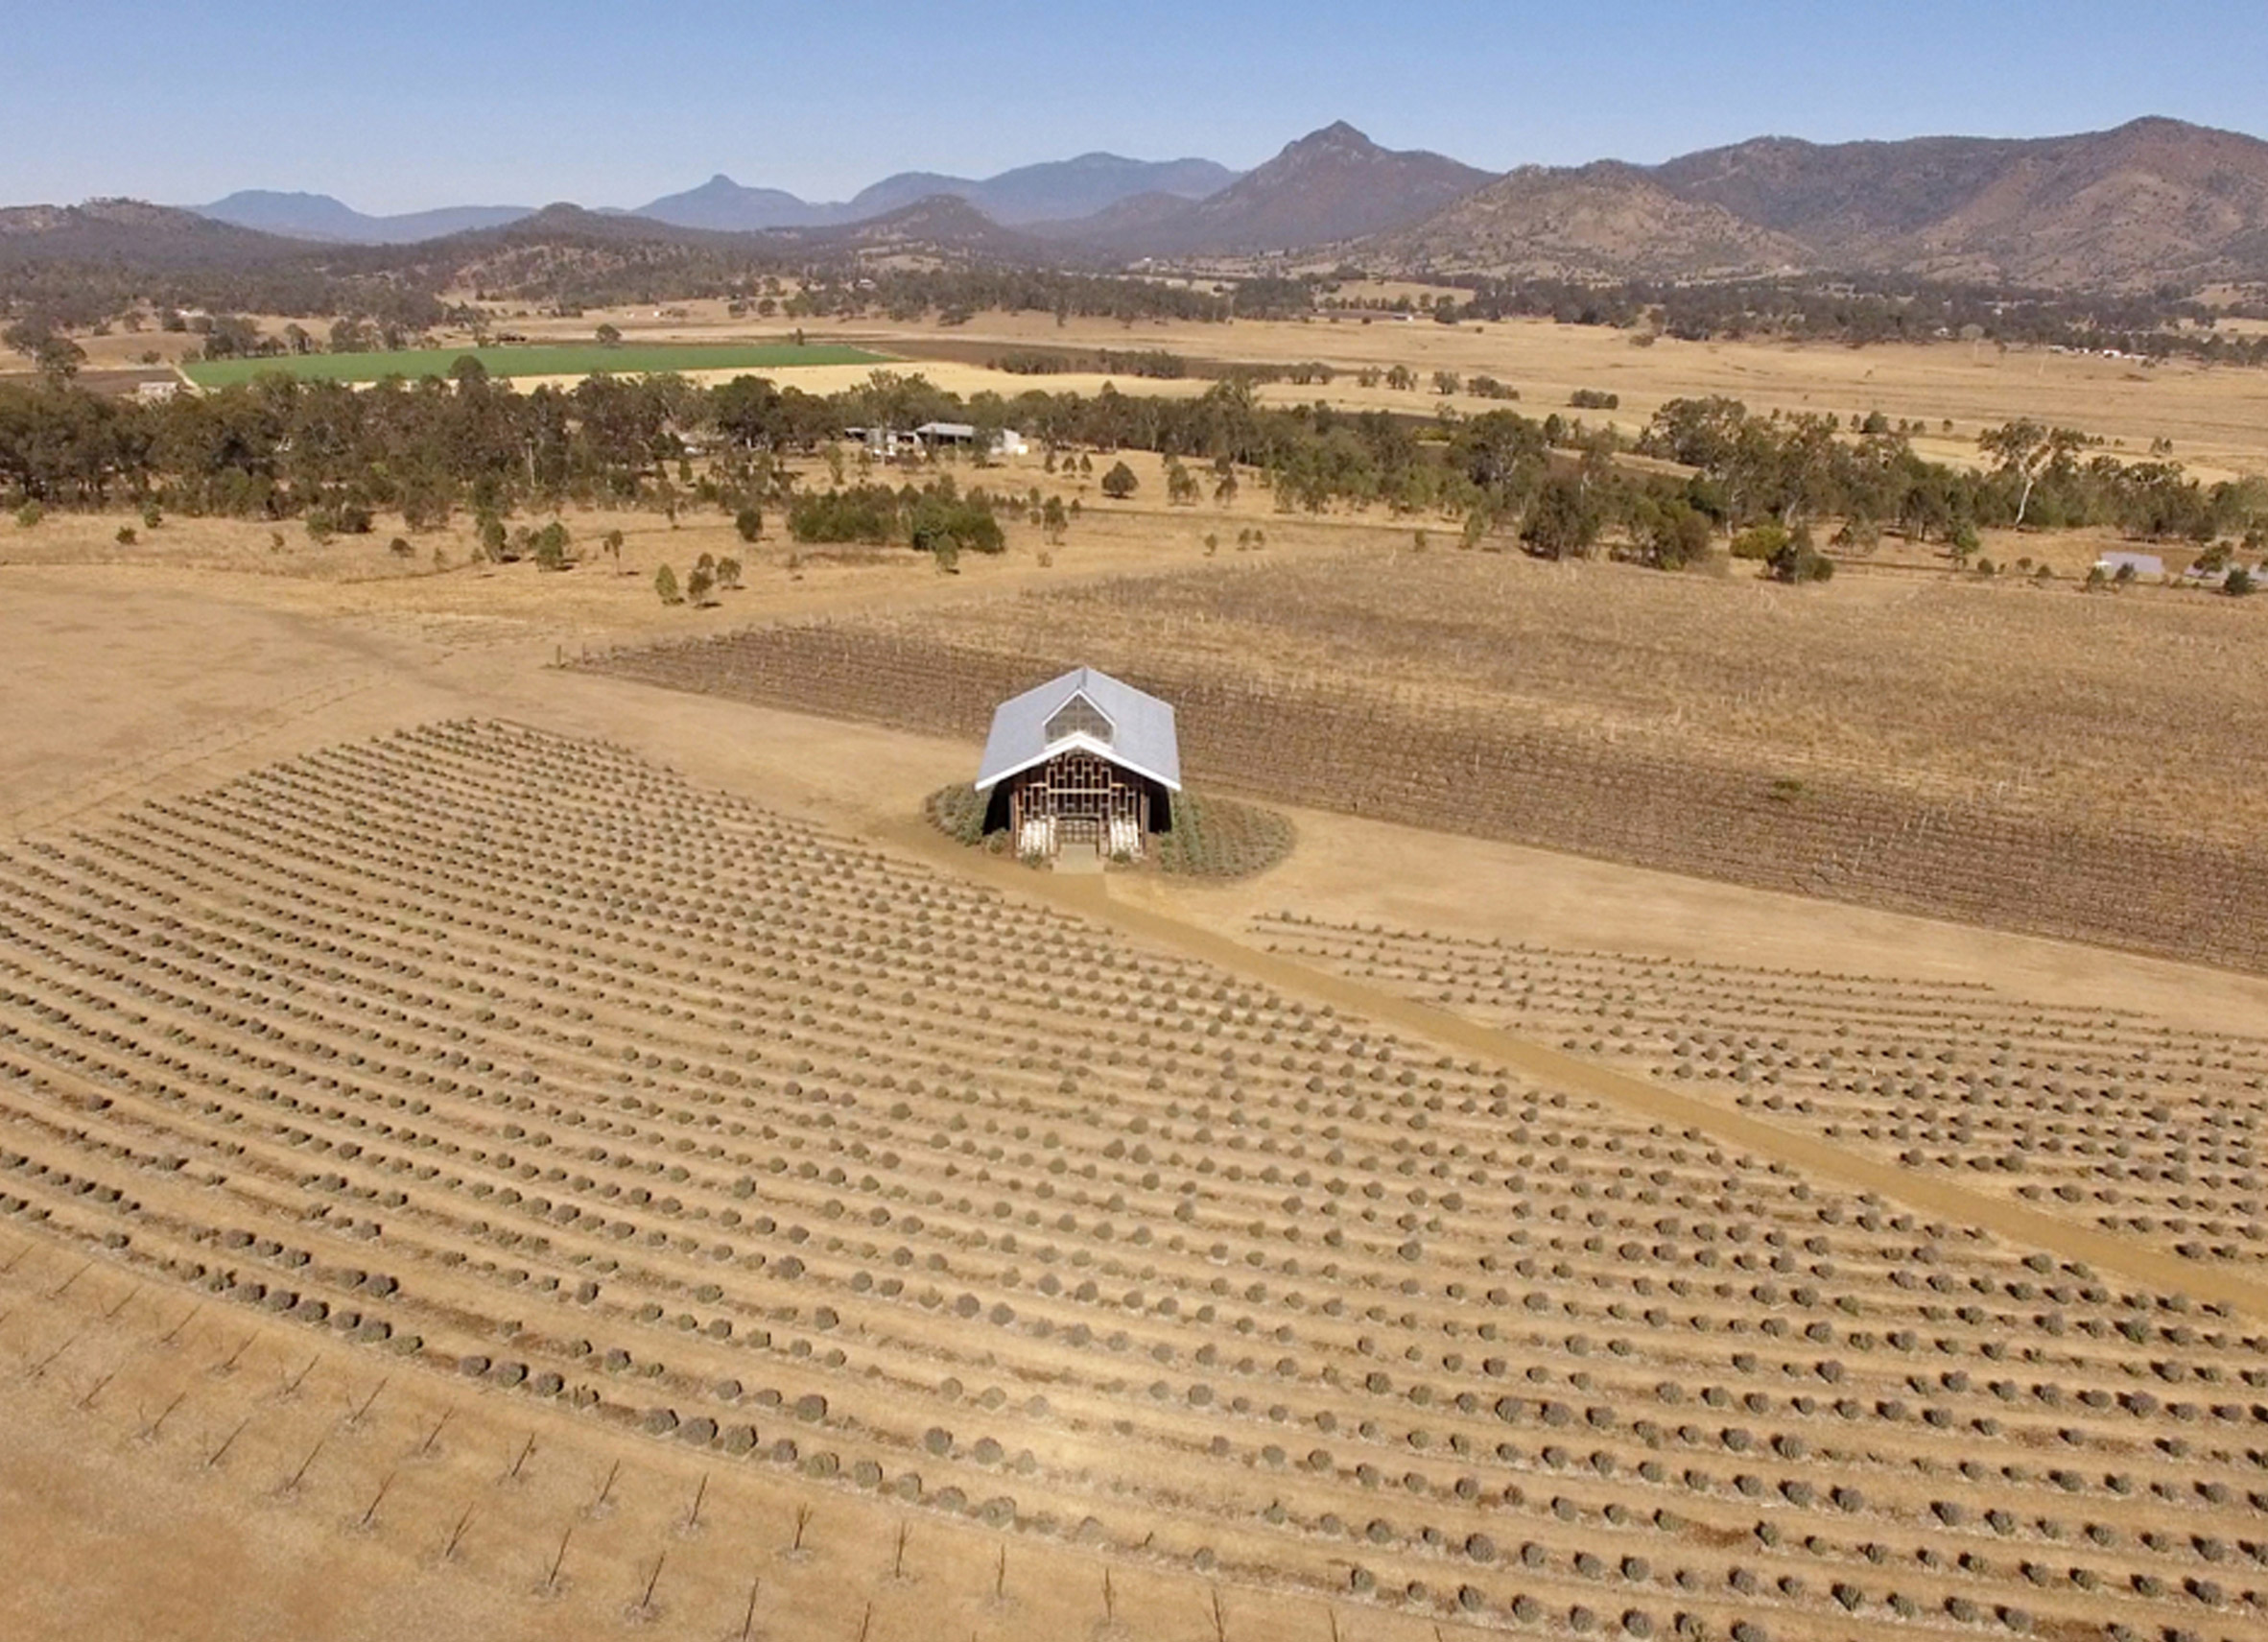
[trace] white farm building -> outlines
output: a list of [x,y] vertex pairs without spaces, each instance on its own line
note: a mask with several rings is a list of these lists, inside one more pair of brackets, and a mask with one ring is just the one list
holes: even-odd
[[1148,837],[1172,829],[1172,797],[1182,791],[1174,713],[1169,704],[1093,668],[1079,667],[1005,702],[996,708],[975,786],[987,802],[985,831],[1005,831],[1017,854],[1052,860],[1066,849],[1092,849],[1106,857],[1135,859],[1145,854]]

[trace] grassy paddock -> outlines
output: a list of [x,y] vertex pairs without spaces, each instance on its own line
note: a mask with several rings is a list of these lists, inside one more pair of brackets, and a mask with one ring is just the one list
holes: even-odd
[[394,377],[444,376],[460,358],[476,358],[492,377],[508,378],[608,374],[630,375],[737,369],[746,370],[884,363],[883,355],[844,345],[768,345],[630,344],[612,347],[595,344],[423,349],[382,352],[291,355],[189,363],[183,368],[193,382],[207,389],[235,385],[270,372],[282,371],[308,380],[365,383]]

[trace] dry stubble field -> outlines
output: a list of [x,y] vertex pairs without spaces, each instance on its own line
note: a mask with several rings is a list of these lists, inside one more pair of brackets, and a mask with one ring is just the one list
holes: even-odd
[[980,732],[991,703],[1066,665],[1092,660],[1180,703],[1191,770],[1254,796],[1902,911],[2252,968],[2268,966],[2268,907],[2250,861],[2264,814],[2238,726],[2260,710],[2256,612],[2236,603],[2159,590],[2111,597],[1878,578],[1811,590],[1454,551],[1370,553],[1098,582],[1019,599],[939,602],[891,618],[780,626],[599,656],[591,667],[674,687],[965,736]]

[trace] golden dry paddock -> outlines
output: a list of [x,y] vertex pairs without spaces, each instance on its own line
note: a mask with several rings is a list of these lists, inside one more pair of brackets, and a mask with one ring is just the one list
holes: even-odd
[[1815,593],[1747,578],[1669,577],[1631,567],[1533,563],[1517,556],[1439,549],[1226,563],[1004,599],[957,601],[864,621],[775,626],[605,654],[586,665],[672,687],[952,733],[979,734],[994,702],[1083,657],[1184,705],[1192,771],[1257,797],[1889,908],[2258,969],[2268,965],[2268,902],[2251,864],[2262,796],[2233,750],[2230,714],[2258,695],[2256,612],[2235,601],[2162,588],[2112,600],[2023,585],[1982,589],[1944,578],[1854,577]]
[[[1132,504],[1084,503],[1064,542],[1016,521],[997,560],[741,543],[721,514],[565,513],[579,545],[621,527],[625,552],[560,574],[468,562],[469,527],[318,545],[263,525],[60,516],[0,538],[0,1634],[50,1637],[650,1636],[1424,1642],[1493,1636],[2255,1638],[2268,1626],[2268,1284],[2261,1279],[2268,1002],[2234,870],[2260,819],[2237,733],[2260,716],[2256,601],[1989,585],[1888,553],[1817,589],[1414,547],[1415,520],[1160,506],[1152,465]],[[1292,854],[1250,879],[1043,874],[944,839],[920,805],[976,770],[975,711],[1065,659],[1176,685],[1190,763],[1277,760]],[[2098,430],[2258,470],[2250,381],[2168,369],[2113,397],[2076,361],[1626,344],[1582,332],[1340,324],[1227,328],[1223,350],[1495,368],[1541,413],[1562,385],[1618,389],[1625,410],[1742,376],[1753,399],[1979,423],[2088,399]],[[1744,870],[1733,818],[1782,843],[1878,841],[1833,874]],[[704,552],[744,558],[747,583],[706,610],[661,606],[652,572]],[[2122,838],[2163,868],[2048,851],[2017,894],[2009,840]],[[1382,778],[1452,730],[1487,757],[1393,789]],[[1709,775],[1742,803],[1640,836]],[[1992,819],[1922,852],[1893,848],[1912,816]],[[1197,338],[1070,325],[1075,343],[1189,347]],[[2025,536],[2018,550],[2079,563],[2095,543]]]

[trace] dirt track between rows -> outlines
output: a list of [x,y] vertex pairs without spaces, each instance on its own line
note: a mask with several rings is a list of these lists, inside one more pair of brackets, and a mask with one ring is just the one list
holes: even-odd
[[876,838],[951,871],[1037,898],[1150,943],[1165,946],[1274,988],[1348,1011],[1419,1037],[1478,1056],[1569,1092],[1589,1095],[1653,1121],[1708,1133],[1733,1145],[1929,1214],[1986,1230],[2022,1246],[2050,1249],[2164,1293],[2181,1293],[2268,1320],[2268,1284],[2160,1252],[2057,1215],[2043,1213],[1700,1100],[1423,1003],[1264,951],[1212,929],[1112,897],[1107,876],[1059,877],[978,855],[917,821],[876,827]]

